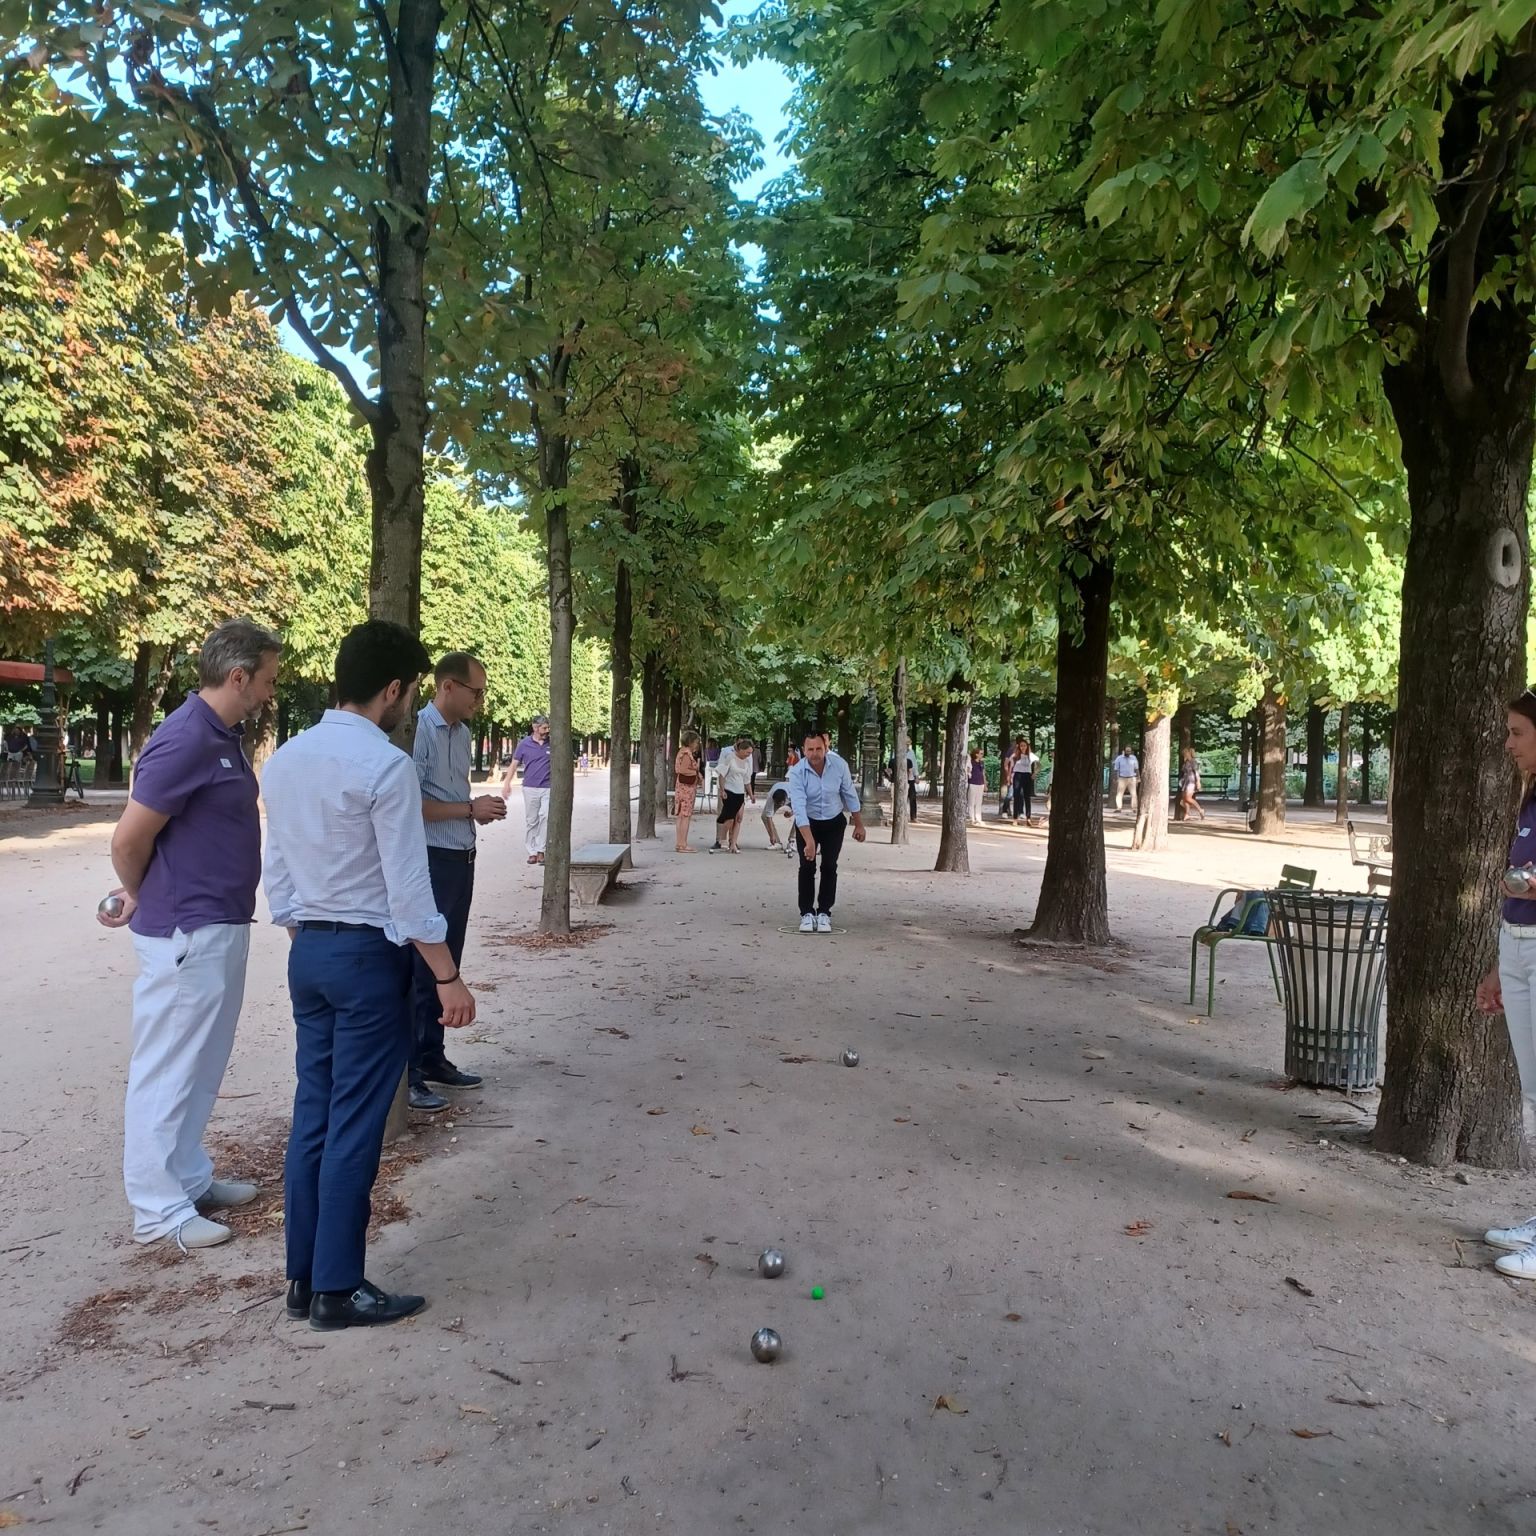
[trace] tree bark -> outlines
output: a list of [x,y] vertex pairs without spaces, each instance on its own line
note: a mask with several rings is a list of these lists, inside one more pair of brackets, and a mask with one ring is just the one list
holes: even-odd
[[[1529,590],[1527,507],[1536,406],[1536,377],[1528,366],[1533,341],[1530,315],[1489,299],[1475,304],[1465,325],[1467,382],[1432,354],[1435,338],[1453,324],[1443,272],[1430,272],[1425,337],[1404,360],[1384,369],[1384,385],[1399,431],[1408,483],[1410,528],[1403,587],[1399,682],[1390,782],[1394,835],[1392,918],[1387,937],[1387,1034],[1385,1078],[1374,1141],[1379,1148],[1436,1167],[1459,1159],[1482,1166],[1515,1166],[1523,1156],[1518,1090],[1505,1022],[1476,1012],[1472,989],[1495,960],[1494,897],[1510,837],[1516,790],[1503,750],[1505,705],[1525,684],[1525,627]],[[1476,195],[1472,153],[1445,155],[1446,199]],[[1477,137],[1479,98],[1463,98],[1447,117],[1447,139],[1460,130]],[[1455,208],[1443,224],[1456,229]]]
[[[610,649],[611,688],[610,699],[609,810],[609,842],[629,844],[633,836],[630,782],[634,670],[632,653],[633,607],[631,576],[628,561],[621,555],[616,565],[614,617]],[[634,459],[621,460],[617,511],[625,532],[632,535],[638,530],[638,495],[640,471]]]
[[857,763],[858,743],[858,729],[853,706],[853,695],[845,693],[838,698],[836,707],[837,749],[840,755],[852,765]]
[[907,774],[906,757],[908,752],[907,683],[906,662],[904,657],[897,660],[893,686],[893,750],[891,841],[892,845],[906,845],[909,841]]
[[1250,787],[1250,767],[1253,731],[1251,715],[1245,715],[1240,722],[1240,740],[1238,774],[1239,809],[1246,816],[1251,804]]
[[651,652],[642,658],[641,673],[641,713],[639,739],[639,786],[636,817],[636,838],[655,838],[657,821],[656,740],[659,696],[661,687],[659,658]]
[[1322,807],[1325,803],[1324,769],[1326,754],[1326,715],[1321,705],[1309,701],[1306,717],[1306,740],[1307,762],[1305,773],[1303,804],[1309,807]]
[[1350,707],[1346,702],[1340,705],[1338,733],[1338,774],[1336,786],[1335,809],[1336,825],[1344,826],[1349,817],[1348,785],[1348,766],[1350,746]]
[[546,512],[546,531],[551,651],[549,660],[550,772],[551,778],[548,805],[548,827],[543,874],[540,931],[561,936],[570,934],[570,872],[574,787],[574,763],[572,753],[572,646],[574,632],[569,515],[563,498],[570,441],[562,436],[557,451],[560,470],[556,495]]
[[998,736],[999,758],[1006,757],[1011,745],[1013,702],[1012,696],[1005,693],[999,697],[999,732]]
[[944,760],[949,766],[945,774],[940,839],[935,866],[935,872],[969,872],[967,811],[968,807],[968,777],[961,767],[967,761],[967,747],[974,688],[962,678],[956,677],[951,680],[945,715]]
[[1133,851],[1157,852],[1167,848],[1169,841],[1169,800],[1168,787],[1171,774],[1172,718],[1165,701],[1162,708],[1156,708],[1149,699],[1149,716],[1144,738],[1139,808],[1131,846]]
[[1194,727],[1195,705],[1194,699],[1188,699],[1181,702],[1173,717],[1173,728],[1177,737],[1178,755],[1181,762],[1184,750],[1194,746]]
[[276,748],[277,709],[274,701],[269,700],[253,724],[248,724],[243,747],[255,775],[259,779],[265,764]]
[[1047,859],[1030,938],[1099,946],[1109,941],[1102,806],[1099,791],[1103,716],[1106,688],[1113,567],[1109,558],[1095,559],[1084,576],[1072,578],[1077,601],[1063,600],[1058,617],[1057,680],[1052,793]]
[[925,797],[929,800],[937,800],[940,795],[940,788],[943,772],[943,765],[941,741],[941,711],[936,703],[928,711],[924,768],[928,782]]
[[1360,783],[1359,805],[1363,808],[1369,808],[1371,804],[1371,767],[1370,760],[1373,744],[1371,733],[1370,706],[1361,706],[1361,747],[1362,765]]
[[684,699],[682,686],[678,684],[671,689],[667,737],[663,758],[664,783],[670,788],[674,783],[673,767],[679,747],[684,715]]
[[129,762],[134,765],[152,733],[154,715],[164,696],[174,670],[174,660],[169,649],[142,642],[136,646],[133,670],[132,697],[129,737]]
[[1285,794],[1286,718],[1285,706],[1270,684],[1259,707],[1259,778],[1258,803],[1253,829],[1256,834],[1266,835],[1280,831],[1285,825],[1286,800]]

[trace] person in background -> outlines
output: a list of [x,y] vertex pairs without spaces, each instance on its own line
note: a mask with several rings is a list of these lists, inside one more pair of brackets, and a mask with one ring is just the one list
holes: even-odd
[[[476,658],[462,651],[445,654],[435,666],[435,695],[419,712],[413,750],[425,827],[428,869],[434,899],[447,924],[446,940],[455,969],[461,965],[474,889],[476,828],[506,818],[506,801],[496,793],[471,797],[472,738],[468,723],[480,709],[487,685],[486,671]],[[482,1087],[482,1076],[461,1070],[447,1059],[435,978],[424,959],[414,957],[414,1037],[409,1073],[409,1104],[414,1111],[439,1112],[449,1104],[438,1088],[473,1089]]]
[[753,745],[750,738],[741,735],[731,751],[722,753],[718,764],[720,803],[716,826],[716,841],[710,851],[719,851],[722,847],[734,854],[739,853],[739,837],[741,820],[748,796],[755,803],[756,798],[750,787],[753,769]]
[[295,1022],[297,1083],[285,1165],[287,1314],[321,1331],[394,1323],[426,1305],[421,1295],[387,1293],[365,1276],[366,1238],[387,1115],[412,1050],[412,950],[429,966],[444,1028],[472,1024],[476,1006],[447,945],[448,923],[436,906],[429,870],[420,780],[411,759],[388,739],[405,718],[430,658],[414,633],[389,621],[369,620],[347,632],[335,662],[335,708],[275,751],[262,776],[268,828],[265,885],[273,922],[289,933],[288,982]]
[[983,748],[974,746],[970,751],[970,758],[968,780],[968,822],[977,825],[982,824],[982,813],[986,787],[986,775]]
[[550,728],[547,716],[539,715],[534,717],[529,734],[520,741],[503,778],[501,793],[504,801],[509,800],[519,767],[523,769],[523,793],[525,813],[525,841],[528,865],[544,864],[547,835],[547,810],[550,786]]
[[1115,812],[1120,812],[1124,795],[1129,792],[1131,813],[1135,817],[1139,808],[1138,782],[1139,764],[1135,754],[1128,749],[1123,749],[1113,760],[1112,766],[1113,784],[1113,800]]
[[1192,814],[1201,821],[1207,818],[1197,798],[1201,786],[1197,759],[1193,747],[1182,748],[1179,775],[1179,804],[1183,819],[1187,819]]
[[1032,799],[1034,791],[1034,778],[1039,759],[1026,739],[1021,736],[1016,738],[1010,769],[1013,792],[1012,819],[1016,825],[1022,817],[1027,821],[1032,820]]
[[688,730],[682,733],[674,764],[674,799],[676,830],[675,851],[679,853],[692,853],[696,851],[687,841],[703,769],[700,737],[696,731]]
[[[768,838],[770,847],[777,849],[782,847],[790,859],[795,857],[795,841],[788,826],[785,830],[785,838],[782,845],[772,818],[776,812],[792,822],[792,814],[787,778],[773,785],[762,802],[761,820]],[[800,760],[796,753],[796,761]]]
[[915,822],[918,818],[918,794],[919,764],[914,750],[909,746],[906,753],[906,773],[909,820]]
[[222,1244],[234,1234],[201,1212],[247,1204],[261,1192],[254,1183],[219,1179],[202,1141],[229,1061],[243,996],[262,850],[257,781],[243,750],[243,726],[274,698],[281,643],[276,635],[246,620],[230,620],[205,640],[198,661],[200,686],[156,730],[136,763],[129,801],[113,833],[111,852],[121,910],[97,916],[104,927],[130,927],[141,969],[133,993],[133,1031],[124,1114],[124,1183],[139,1244],[172,1236],[183,1251]]

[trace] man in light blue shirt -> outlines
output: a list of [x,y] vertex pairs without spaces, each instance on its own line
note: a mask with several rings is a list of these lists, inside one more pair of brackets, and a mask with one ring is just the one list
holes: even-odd
[[[830,914],[836,899],[838,862],[846,828],[845,810],[851,818],[857,843],[866,839],[859,798],[847,762],[829,747],[826,735],[814,730],[804,737],[804,758],[790,769],[787,782],[798,842],[799,931],[803,933],[832,933]],[[818,891],[816,872],[818,854],[822,864]]]
[[[494,793],[471,798],[472,741],[468,722],[480,709],[488,682],[483,666],[467,652],[445,653],[435,668],[436,695],[419,713],[413,752],[421,792],[430,878],[437,907],[447,921],[447,940],[456,968],[461,963],[473,893],[477,825],[505,819],[506,801]],[[409,1088],[410,1108],[435,1113],[449,1104],[438,1088],[474,1089],[483,1085],[481,1075],[461,1070],[447,1059],[434,978],[427,964],[418,957],[415,962],[415,1024]]]

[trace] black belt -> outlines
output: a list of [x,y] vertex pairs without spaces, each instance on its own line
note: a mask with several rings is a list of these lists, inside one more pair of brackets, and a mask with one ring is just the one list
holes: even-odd
[[335,932],[368,932],[383,933],[379,925],[333,921],[306,920],[299,923],[299,928],[304,931]]
[[433,858],[444,859],[454,862],[474,863],[476,855],[476,850],[472,848],[467,850],[445,848],[428,845],[428,850],[429,859]]

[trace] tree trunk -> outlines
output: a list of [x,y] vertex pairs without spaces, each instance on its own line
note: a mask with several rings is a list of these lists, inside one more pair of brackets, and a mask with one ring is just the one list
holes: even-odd
[[657,837],[658,799],[662,792],[656,771],[658,759],[657,743],[665,718],[664,684],[660,656],[649,652],[642,660],[641,723],[639,741],[639,789],[636,834],[639,839]]
[[936,801],[940,795],[940,786],[943,773],[943,765],[941,741],[941,714],[939,706],[935,704],[929,709],[928,716],[924,767],[928,783],[925,798]]
[[1360,779],[1359,805],[1363,808],[1369,808],[1371,804],[1371,765],[1370,760],[1373,747],[1370,725],[1370,706],[1361,706],[1361,747],[1362,765]]
[[131,719],[129,735],[129,762],[134,765],[152,733],[154,716],[164,696],[174,669],[174,661],[169,649],[142,642],[136,646],[133,670]]
[[673,786],[675,779],[673,768],[679,748],[684,716],[684,699],[683,690],[680,684],[673,687],[671,692],[667,739],[663,757],[664,782],[669,788]]
[[968,809],[968,781],[963,766],[967,760],[967,746],[974,689],[962,677],[954,677],[950,683],[950,696],[946,705],[944,759],[949,768],[945,774],[940,840],[935,866],[935,872],[969,872],[967,815]]
[[1335,809],[1336,825],[1344,826],[1349,815],[1348,789],[1348,768],[1350,745],[1350,707],[1346,702],[1340,705],[1338,733],[1339,744],[1338,753],[1338,774],[1336,786]]
[[1072,600],[1062,601],[1058,619],[1056,713],[1048,853],[1031,938],[1070,943],[1100,945],[1109,941],[1103,823],[1099,779],[1113,577],[1113,565],[1107,557],[1093,562],[1085,576],[1072,578],[1081,612]]
[[1245,816],[1250,807],[1250,792],[1249,788],[1250,762],[1252,747],[1252,718],[1245,715],[1240,722],[1240,740],[1238,774],[1239,809]]
[[549,578],[550,652],[549,662],[550,788],[541,909],[540,932],[561,936],[570,934],[570,871],[574,789],[574,763],[572,753],[572,645],[574,633],[569,515],[563,497],[569,460],[569,439],[561,437],[550,456],[559,474],[550,487],[558,493],[550,501],[546,515],[546,539]]
[[836,708],[836,726],[837,752],[852,765],[857,764],[857,744],[858,730],[854,712],[852,695],[846,693],[838,697]]
[[1111,698],[1106,700],[1106,728],[1107,750],[1104,763],[1112,765],[1114,759],[1120,752],[1119,699]]
[[1279,699],[1270,684],[1259,707],[1259,776],[1258,805],[1253,827],[1255,834],[1266,835],[1280,831],[1285,825],[1286,712],[1284,702]]
[[1175,695],[1156,703],[1149,697],[1147,726],[1144,736],[1139,808],[1131,846],[1133,851],[1157,852],[1167,848],[1169,840],[1169,798],[1168,789],[1171,773],[1171,716],[1168,706],[1177,704]]
[[[1474,306],[1466,332],[1467,381],[1439,361],[1428,339],[1383,374],[1398,429],[1409,483],[1410,530],[1403,585],[1398,704],[1393,739],[1391,802],[1395,831],[1391,922],[1387,940],[1387,1035],[1385,1079],[1375,1135],[1377,1147],[1432,1166],[1462,1160],[1482,1166],[1515,1166],[1523,1154],[1518,1090],[1505,1022],[1479,1014],[1472,1001],[1476,981],[1495,963],[1493,896],[1505,860],[1515,805],[1515,783],[1503,750],[1506,702],[1525,686],[1525,627],[1529,591],[1527,505],[1536,407],[1536,376],[1528,367],[1533,338],[1528,316],[1485,299]],[[1451,325],[1444,276],[1430,272],[1427,337]],[[1480,194],[1471,155],[1446,154],[1445,174],[1453,186],[1471,180],[1464,197]],[[1447,117],[1446,136],[1477,122],[1480,98],[1461,100]]]
[[[633,616],[631,575],[627,560],[621,556],[616,566],[614,615],[610,651],[611,686],[610,701],[609,811],[609,842],[629,844],[633,837],[630,782],[634,675],[632,650]],[[638,492],[641,472],[633,459],[624,459],[619,466],[620,482],[617,507],[625,533],[634,534],[638,528]]]
[[98,789],[106,787],[110,781],[113,746],[111,738],[111,726],[112,714],[110,697],[104,690],[98,690],[96,698],[96,732],[94,758],[93,787]]
[[999,759],[1007,756],[1011,744],[1013,706],[1013,697],[1005,693],[999,697],[999,731],[998,735]]
[[904,657],[897,660],[893,686],[893,750],[891,841],[892,845],[906,845],[909,841],[907,774],[906,756],[908,751],[907,682],[906,662]]
[[248,724],[243,747],[255,775],[259,779],[266,762],[276,749],[277,712],[275,702],[269,700],[253,724]]
[[1304,784],[1303,805],[1310,807],[1322,807],[1325,803],[1324,769],[1326,754],[1326,714],[1318,703],[1309,703],[1306,716],[1306,743],[1307,761]]
[[1173,717],[1173,729],[1177,736],[1178,758],[1181,763],[1184,750],[1194,747],[1194,730],[1195,700],[1189,699],[1181,702]]

